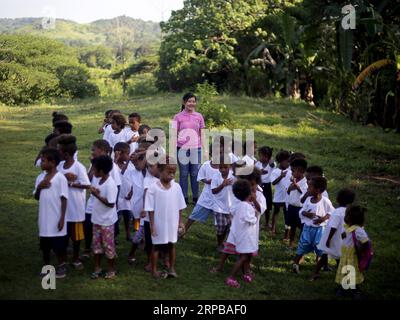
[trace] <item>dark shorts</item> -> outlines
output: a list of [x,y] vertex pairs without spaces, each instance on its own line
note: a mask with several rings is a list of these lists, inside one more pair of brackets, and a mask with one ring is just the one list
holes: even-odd
[[299,212],[301,208],[302,207],[299,207],[293,206],[289,204],[287,212],[288,220],[288,225],[292,228],[301,228],[301,221],[299,216]]
[[279,213],[280,209],[281,208],[282,208],[284,216],[285,225],[288,226],[289,226],[288,221],[288,217],[287,212],[286,203],[282,202],[283,203],[273,203],[274,209],[273,214],[276,215]]
[[273,199],[271,183],[264,183],[262,184],[263,194],[266,200],[267,207],[267,211],[273,210],[272,209],[272,199]]
[[166,253],[168,253],[169,248],[175,244],[173,243],[169,243],[165,244],[153,244],[154,251]]
[[151,233],[150,222],[146,221],[144,221],[144,233],[145,245],[144,249],[147,254],[150,254],[152,250],[153,245],[152,242]]
[[59,254],[65,254],[67,249],[68,243],[68,236],[66,235],[67,236],[53,237],[40,237],[40,250],[47,251],[51,251],[52,249],[54,253],[58,255]]

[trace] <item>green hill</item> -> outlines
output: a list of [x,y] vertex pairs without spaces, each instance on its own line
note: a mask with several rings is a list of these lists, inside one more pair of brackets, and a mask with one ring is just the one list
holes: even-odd
[[114,48],[121,38],[131,41],[133,47],[148,46],[157,45],[160,41],[161,32],[159,23],[130,18],[126,16],[116,17],[117,18],[99,20],[86,24],[77,23],[73,21],[61,19],[56,19],[56,24],[54,29],[44,29],[42,26],[42,18],[28,18],[6,19],[0,19],[0,34],[27,34],[43,36],[63,41],[65,43],[72,46],[103,45]]

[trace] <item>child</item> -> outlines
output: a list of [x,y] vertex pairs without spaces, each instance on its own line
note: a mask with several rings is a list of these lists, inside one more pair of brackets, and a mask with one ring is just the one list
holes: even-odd
[[296,255],[293,266],[293,272],[299,273],[299,262],[304,255],[314,251],[319,258],[323,254],[317,247],[320,241],[326,221],[328,220],[334,209],[331,202],[328,198],[322,196],[322,193],[326,190],[327,182],[325,178],[321,177],[313,177],[308,185],[308,192],[310,196],[308,197],[299,213],[301,221],[304,223],[300,238]]
[[[160,180],[149,187],[146,194],[145,207],[145,211],[149,212],[150,225],[152,237],[153,248],[151,256],[151,261],[152,275],[156,278],[177,277],[175,269],[176,254],[175,245],[177,241],[179,226],[183,227],[181,222],[182,214],[182,210],[186,208],[186,204],[181,187],[174,181],[177,167],[176,160],[167,156],[161,159],[158,168],[160,176]],[[157,263],[159,252],[168,250],[170,270],[166,273],[157,272]]]
[[[199,198],[194,208],[185,225],[185,234],[187,233],[192,224],[196,221],[203,223],[207,221],[210,216],[214,216],[213,205],[214,207],[214,197],[211,191],[211,187],[212,179],[215,174],[219,172],[219,165],[214,164],[212,161],[205,161],[198,171],[197,182],[203,182],[204,186]],[[185,235],[181,235],[182,237]]]
[[346,271],[344,274],[344,267],[353,267],[355,272],[355,283],[356,287],[352,289],[350,293],[352,294],[353,298],[360,298],[360,294],[359,285],[364,282],[364,275],[359,269],[359,263],[357,255],[356,246],[358,247],[360,251],[367,249],[369,244],[369,238],[363,227],[364,227],[365,215],[366,209],[359,206],[351,205],[346,210],[344,221],[345,223],[345,231],[342,236],[343,240],[342,245],[340,262],[338,267],[335,282],[341,286],[336,295],[343,295],[345,292],[345,288],[343,288],[343,278],[346,277]]
[[[93,231],[93,226],[91,220],[92,209],[93,207],[94,196],[91,194],[87,202],[86,208],[85,223],[85,231],[84,229],[85,237],[85,250],[83,254],[83,258],[88,258],[90,254],[91,250],[92,239]],[[111,151],[111,148],[108,142],[105,140],[100,139],[93,142],[91,149],[91,155],[90,159],[91,161],[95,158],[102,156],[109,155]],[[119,191],[121,182],[121,175],[117,166],[114,162],[110,174],[118,188]],[[93,184],[97,178],[93,176],[93,169],[91,165],[88,172],[89,179],[91,182]],[[115,200],[117,203],[117,198]]]
[[126,131],[125,129],[126,121],[125,117],[121,114],[115,114],[112,116],[112,120],[111,125],[113,130],[112,131],[109,135],[108,137],[108,141],[112,149],[114,150],[115,145],[119,142],[126,142]]
[[[148,212],[144,211],[141,213],[141,217],[143,220],[143,227],[145,243],[145,251],[147,255],[147,263],[145,267],[145,271],[151,271],[151,261],[150,263],[152,249],[153,247],[151,236],[150,220]],[[147,163],[147,171],[143,183],[144,192],[143,196],[144,202],[144,208],[146,205],[145,201],[147,192],[150,186],[159,181],[159,175],[158,164],[153,164]],[[135,261],[135,252],[137,247],[132,246],[132,249],[128,259],[130,263]]]
[[289,245],[292,249],[294,246],[294,241],[296,234],[296,230],[298,227],[301,231],[301,221],[299,216],[299,212],[302,206],[301,199],[303,195],[307,192],[308,187],[306,177],[305,179],[304,174],[307,168],[307,162],[303,159],[299,158],[291,161],[291,173],[292,171],[291,183],[287,190],[288,197],[287,198],[287,208],[288,224],[290,228],[289,235]]
[[230,223],[230,219],[229,214],[233,199],[232,186],[234,182],[234,177],[231,170],[231,166],[230,161],[228,163],[224,163],[224,157],[222,156],[220,160],[219,168],[219,172],[217,172],[213,175],[211,183],[211,192],[213,196],[213,209],[215,216],[216,224],[217,246],[217,250],[220,252],[223,248],[223,243],[225,239],[226,235],[229,230]]
[[261,178],[263,193],[266,200],[266,205],[267,203],[265,214],[265,226],[266,230],[270,230],[272,225],[269,225],[270,212],[272,208],[272,194],[271,179],[271,175],[274,169],[275,165],[272,159],[272,155],[273,149],[266,146],[262,146],[258,151],[259,159],[260,160],[256,162],[255,167],[261,171]]
[[[240,178],[246,180],[250,183],[252,196],[251,199],[251,204],[254,208],[257,211],[262,215],[266,208],[266,200],[264,196],[261,188],[259,185],[261,182],[261,173],[257,168],[250,174],[245,176],[241,176]],[[221,258],[218,266],[211,269],[210,272],[214,273],[217,272],[222,272],[225,262],[229,255],[237,255],[233,242],[234,240],[230,232],[227,240],[224,244],[224,248],[222,251]],[[234,208],[236,204],[241,203],[235,198],[236,199],[232,205],[231,209],[232,221],[234,218],[233,214],[237,211]],[[258,219],[256,228],[257,232],[257,240],[259,236],[259,219]],[[253,280],[245,276],[243,277],[247,280]]]
[[114,162],[116,163],[121,175],[121,184],[120,191],[118,197],[117,208],[118,220],[115,225],[115,236],[117,240],[119,233],[119,223],[121,216],[123,217],[126,239],[127,241],[131,241],[130,228],[131,218],[132,214],[131,209],[131,205],[130,201],[132,197],[133,191],[133,187],[130,181],[124,174],[126,170],[129,163],[129,158],[130,146],[125,142],[120,142],[115,145],[114,149],[114,153],[115,157]]
[[138,130],[139,136],[144,137],[146,137],[148,133],[151,129],[150,126],[149,126],[145,124],[142,125],[141,124]]
[[104,134],[107,127],[110,126],[111,122],[111,118],[110,115],[111,115],[113,110],[107,110],[105,113],[105,117],[103,121],[103,123],[99,129],[98,128],[98,133],[100,134]]
[[235,251],[238,253],[239,257],[233,268],[232,272],[225,282],[229,287],[239,288],[240,284],[235,277],[239,270],[244,269],[244,278],[246,282],[250,282],[254,279],[250,271],[250,264],[252,256],[256,252],[258,251],[258,233],[257,229],[260,213],[251,205],[253,200],[252,196],[250,183],[245,180],[237,180],[232,187],[234,195],[238,200],[232,208],[232,213],[233,217],[231,229],[228,240],[229,243],[233,243],[235,247]]
[[136,150],[138,146],[137,142],[140,136],[138,131],[139,131],[140,124],[141,120],[141,116],[137,113],[131,113],[128,118],[129,128],[126,128],[126,136],[127,140],[126,141],[130,146],[130,156]]
[[61,173],[57,172],[57,166],[60,161],[58,150],[48,148],[41,151],[41,167],[43,171],[36,179],[34,194],[35,199],[39,201],[39,215],[38,219],[40,243],[40,248],[43,254],[44,265],[50,265],[50,251],[53,250],[57,257],[58,261],[58,266],[56,272],[56,278],[64,278],[66,275],[66,251],[68,243],[67,232],[65,221],[65,217],[67,205],[68,193],[68,183],[65,177]]
[[53,133],[60,135],[63,134],[71,134],[72,132],[72,128],[73,128],[72,124],[65,120],[61,120],[56,122],[53,124],[54,130],[53,128]]
[[143,221],[141,224],[141,216],[143,209],[144,179],[146,172],[146,157],[145,152],[147,151],[143,148],[138,148],[131,157],[131,162],[128,167],[127,171],[125,173],[126,177],[132,186],[132,190],[131,207],[134,223],[135,234],[132,240],[132,245],[131,250],[128,261],[131,265],[135,260],[135,255],[137,248],[142,241],[144,237],[144,228]]
[[122,113],[118,110],[111,110],[108,115],[108,118],[105,119],[107,119],[108,125],[107,125],[104,127],[103,140],[109,141],[109,137],[110,135],[113,131],[112,125],[111,124],[112,120],[112,116],[117,114],[121,114]]
[[76,270],[80,270],[83,269],[83,265],[79,258],[80,247],[80,243],[84,238],[85,205],[86,199],[86,189],[90,189],[90,182],[85,167],[78,161],[74,160],[73,155],[77,152],[76,137],[69,135],[60,136],[58,143],[58,149],[62,160],[56,169],[65,176],[68,182],[68,204],[66,212],[67,231],[68,237],[72,240],[73,248],[73,265]]
[[289,167],[289,163],[290,153],[284,150],[279,152],[276,156],[276,160],[278,163],[278,167],[274,169],[271,175],[271,179],[272,183],[275,187],[273,199],[273,207],[274,207],[272,219],[271,231],[274,236],[276,233],[276,224],[277,216],[279,213],[281,207],[283,210],[285,222],[285,232],[284,239],[289,239],[289,227],[287,219],[286,201],[287,199],[287,189],[290,184],[290,178],[292,174]]
[[337,199],[336,197],[339,207],[335,209],[329,219],[326,227],[321,238],[321,240],[317,247],[317,248],[323,252],[321,259],[317,263],[315,271],[310,280],[312,281],[319,278],[319,271],[323,266],[327,266],[328,262],[328,256],[334,259],[339,263],[339,259],[341,255],[342,239],[341,235],[344,231],[344,219],[345,215],[346,207],[354,202],[355,198],[355,195],[353,191],[348,189],[342,189],[338,192]]
[[91,279],[98,279],[102,273],[101,266],[101,257],[104,253],[108,261],[108,271],[105,276],[105,279],[111,279],[115,278],[116,274],[114,266],[114,262],[116,255],[114,233],[114,225],[117,220],[116,202],[118,189],[110,174],[113,167],[113,160],[108,156],[105,155],[94,158],[92,162],[93,174],[97,179],[94,180],[90,189],[94,198],[93,205],[93,210],[91,220],[93,224],[93,252],[95,256],[95,270],[92,274]]

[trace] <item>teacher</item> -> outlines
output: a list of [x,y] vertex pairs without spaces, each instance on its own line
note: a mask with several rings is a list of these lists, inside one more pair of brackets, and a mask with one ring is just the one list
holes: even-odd
[[199,113],[195,111],[197,103],[197,97],[192,93],[188,93],[183,96],[181,112],[175,115],[173,119],[173,127],[177,132],[177,147],[179,171],[180,176],[179,181],[181,187],[187,204],[188,204],[188,176],[190,175],[191,188],[193,204],[196,204],[199,193],[199,184],[197,180],[197,177],[201,161],[201,157],[202,137],[202,131],[205,127],[204,117]]

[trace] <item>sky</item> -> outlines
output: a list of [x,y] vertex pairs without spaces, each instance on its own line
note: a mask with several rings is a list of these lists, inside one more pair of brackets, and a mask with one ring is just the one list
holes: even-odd
[[0,0],[0,18],[42,17],[53,17],[71,20],[82,23],[88,23],[96,20],[113,18],[118,16],[125,15],[133,18],[142,19],[146,21],[150,20],[155,22],[164,21],[168,19],[172,10],[177,10],[183,7],[183,0]]

